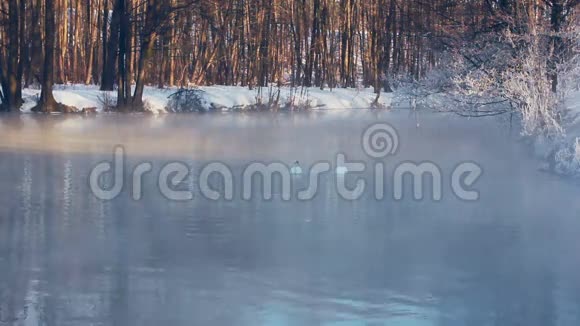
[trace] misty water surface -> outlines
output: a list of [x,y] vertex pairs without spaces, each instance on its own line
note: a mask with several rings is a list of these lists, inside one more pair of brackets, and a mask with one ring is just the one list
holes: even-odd
[[[403,113],[358,110],[301,114],[237,114],[149,116],[131,115],[104,115],[96,117],[26,116],[0,116],[0,325],[458,325],[580,325],[580,187],[569,181],[540,172],[521,144],[498,121],[424,115],[419,122]],[[250,161],[293,163],[298,159],[305,168],[320,160],[332,161],[338,152],[347,153],[350,159],[374,163],[361,149],[361,133],[375,121],[387,121],[399,130],[401,142],[400,154],[385,160],[389,168],[402,161],[433,161],[441,166],[446,181],[451,170],[462,161],[477,161],[486,171],[477,184],[482,198],[476,202],[462,202],[446,189],[443,202],[387,199],[376,201],[370,193],[353,202],[341,199],[335,192],[332,176],[322,178],[318,195],[312,201],[252,200],[216,201],[204,200],[194,186],[196,174],[188,181],[196,198],[188,202],[169,202],[159,193],[154,177],[145,180],[146,190],[141,201],[131,200],[129,187],[114,201],[99,201],[89,191],[88,178],[91,167],[104,160],[110,160],[114,145],[124,145],[129,167],[143,161],[151,161],[157,170],[165,163],[176,160],[189,164],[195,172],[210,161],[226,162],[238,175]]]

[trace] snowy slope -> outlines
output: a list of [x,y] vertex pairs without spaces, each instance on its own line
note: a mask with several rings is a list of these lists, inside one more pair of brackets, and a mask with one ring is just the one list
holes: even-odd
[[552,161],[554,165],[553,169],[557,174],[580,177],[580,90],[570,95],[566,102],[566,106],[570,111],[570,115],[574,118],[572,122],[565,126],[565,134],[564,138],[548,147],[550,153],[548,156],[548,160]]
[[[255,104],[259,101],[267,104],[269,97],[278,97],[277,93],[280,92],[279,103],[283,104],[291,102],[297,105],[305,105],[317,109],[340,109],[367,108],[371,106],[376,96],[371,89],[328,89],[322,90],[318,88],[296,89],[286,88],[264,88],[251,90],[245,87],[229,86],[207,86],[198,88],[204,91],[204,105],[208,110],[210,107],[228,109],[236,107],[243,107]],[[99,110],[103,110],[103,99],[105,93],[111,101],[116,102],[116,92],[105,92],[99,91],[98,86],[72,85],[59,85],[54,87],[54,96],[58,102],[81,109],[95,106]],[[161,89],[153,87],[146,87],[144,98],[147,108],[154,113],[166,113],[165,108],[168,102],[168,97],[179,89],[171,88]],[[24,89],[23,94],[25,103],[21,111],[29,112],[40,96],[40,89]],[[378,101],[381,106],[390,107],[392,102],[392,95],[383,93]]]
[[572,135],[580,136],[580,91],[576,91],[578,92],[573,93],[567,101],[567,107],[571,110],[571,114],[575,116],[575,120],[569,131]]

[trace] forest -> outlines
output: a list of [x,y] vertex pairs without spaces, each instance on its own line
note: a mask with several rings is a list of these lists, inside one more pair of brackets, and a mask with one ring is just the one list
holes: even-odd
[[[1,0],[0,5],[0,74],[2,111],[18,110],[22,102],[22,88],[41,87],[43,92],[34,111],[49,112],[62,110],[52,95],[53,84],[98,84],[102,90],[115,90],[118,94],[116,108],[122,111],[142,110],[144,85],[188,87],[203,85],[233,85],[253,88],[267,85],[329,88],[372,87],[376,93],[392,92],[399,80],[422,81],[432,72],[448,66],[459,58],[467,64],[470,71],[481,70],[495,82],[499,79],[490,69],[521,69],[523,59],[533,43],[542,47],[540,55],[552,93],[558,91],[560,66],[572,57],[578,0],[227,0]],[[488,52],[492,50],[518,59],[502,65]]]

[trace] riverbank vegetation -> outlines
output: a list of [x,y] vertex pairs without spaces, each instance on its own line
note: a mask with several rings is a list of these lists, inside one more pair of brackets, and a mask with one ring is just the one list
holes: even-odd
[[68,106],[57,103],[52,92],[53,84],[97,84],[102,91],[114,91],[116,95],[115,111],[143,111],[145,86],[189,88],[193,86],[224,85],[252,88],[261,87],[372,88],[378,102],[382,92],[411,89],[416,101],[435,93],[449,95],[455,112],[469,116],[511,113],[520,116],[526,132],[556,131],[561,124],[560,99],[552,94],[564,94],[577,77],[578,31],[578,0],[483,0],[467,1],[445,0],[267,0],[5,0],[0,3],[0,73],[2,110],[19,110],[23,102],[22,89],[35,85],[42,89],[35,112],[69,111]]

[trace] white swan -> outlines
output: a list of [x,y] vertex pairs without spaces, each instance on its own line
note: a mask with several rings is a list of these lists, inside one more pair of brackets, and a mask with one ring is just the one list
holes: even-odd
[[301,175],[303,172],[301,167],[300,166],[299,161],[296,161],[292,167],[291,167],[290,171],[292,175]]
[[344,175],[348,173],[348,168],[344,166],[338,166],[336,169],[336,174],[340,175]]

